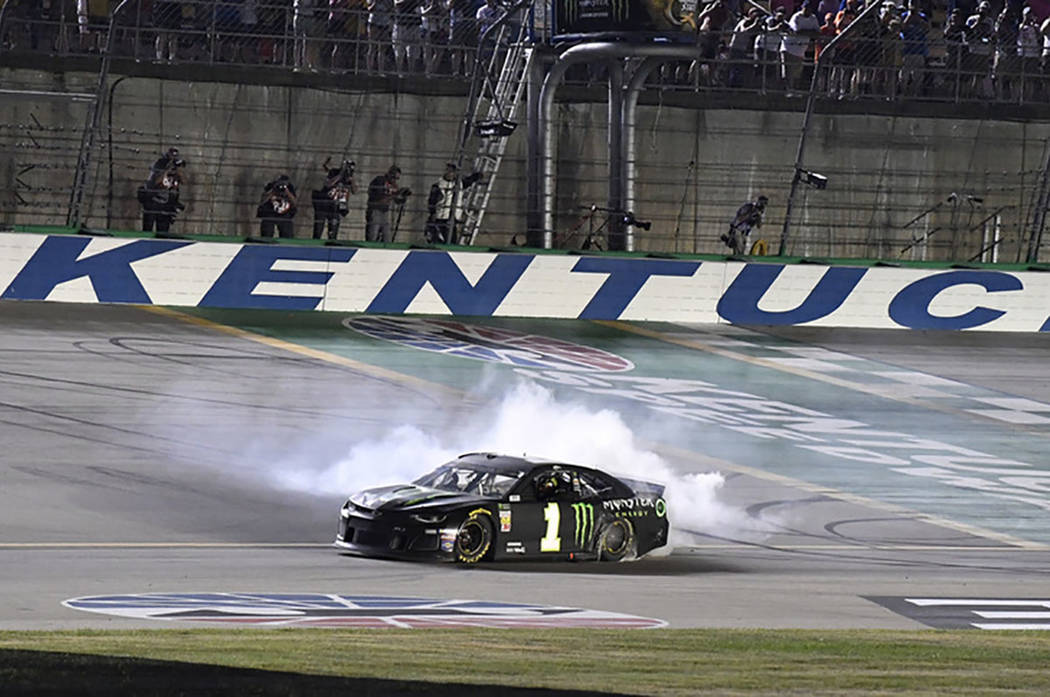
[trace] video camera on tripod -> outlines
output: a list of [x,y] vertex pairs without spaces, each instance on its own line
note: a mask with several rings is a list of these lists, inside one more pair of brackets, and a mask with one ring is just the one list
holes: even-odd
[[638,221],[632,211],[623,212],[622,221],[625,226],[632,226],[647,231],[651,229],[652,225],[652,221]]
[[[652,226],[651,221],[638,220],[633,212],[591,205],[582,208],[588,212],[580,218],[565,238],[565,242],[572,240],[585,224],[588,224],[587,234],[581,246],[583,250],[595,249],[599,250],[603,249],[601,237],[606,237],[611,249],[618,249],[622,236],[622,230],[629,226],[648,231]],[[604,218],[599,225],[595,226],[595,219],[598,213],[605,213]],[[619,223],[619,229],[616,225],[610,226],[610,223]],[[611,227],[614,234],[610,234]]]

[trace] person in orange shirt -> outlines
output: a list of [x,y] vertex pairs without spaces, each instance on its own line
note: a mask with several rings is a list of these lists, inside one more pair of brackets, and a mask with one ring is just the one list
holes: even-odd
[[[829,12],[824,15],[822,24],[819,31],[819,34],[814,43],[814,70],[819,63],[819,59],[824,47],[833,39],[836,34],[835,19],[835,13]],[[828,76],[832,68],[829,66],[817,75],[817,85],[816,89],[823,92],[827,91],[829,82]]]
[[[834,62],[832,77],[831,92],[841,98],[847,95],[855,95],[857,87],[856,79],[857,51],[858,47],[855,42],[849,39],[842,39],[834,49],[835,53],[831,58]],[[856,0],[846,0],[846,5],[837,14],[835,18],[835,27],[836,35],[844,33],[846,29],[858,16],[857,4]]]

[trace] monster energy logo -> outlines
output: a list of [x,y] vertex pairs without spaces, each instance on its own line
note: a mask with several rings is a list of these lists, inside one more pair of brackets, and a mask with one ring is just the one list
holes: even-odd
[[610,0],[611,17],[614,21],[619,22],[626,20],[628,15],[628,0]]
[[575,519],[575,542],[578,547],[585,546],[589,538],[594,533],[594,512],[593,505],[586,503],[573,503],[572,507]]

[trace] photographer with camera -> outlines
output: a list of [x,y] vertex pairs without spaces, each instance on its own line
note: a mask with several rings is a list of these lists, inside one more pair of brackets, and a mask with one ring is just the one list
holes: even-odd
[[278,178],[267,183],[264,188],[262,199],[257,209],[257,217],[261,219],[260,226],[260,236],[264,238],[272,238],[276,229],[280,238],[294,238],[293,219],[297,211],[297,202],[295,188],[287,175],[282,174]]
[[172,147],[153,163],[147,179],[137,192],[137,197],[143,209],[142,228],[144,232],[168,232],[178,211],[186,209],[179,199],[182,178],[181,168],[185,166],[185,161],[180,158],[177,148]]
[[462,206],[462,193],[480,180],[482,176],[479,171],[463,178],[459,177],[457,164],[447,163],[445,172],[441,179],[432,184],[428,199],[428,217],[424,233],[425,241],[434,244],[456,243],[456,228],[461,221],[463,211]]
[[[405,203],[412,192],[408,187],[399,187],[398,182],[401,176],[401,169],[394,164],[385,174],[376,177],[370,182],[366,210],[366,241],[393,242],[403,213]],[[397,222],[391,226],[391,209],[395,204],[398,208]]]
[[337,239],[341,221],[348,213],[349,196],[358,192],[357,184],[354,178],[355,162],[351,160],[343,160],[341,167],[329,169],[330,157],[321,165],[326,173],[326,178],[321,189],[312,191],[312,199],[314,214],[313,239],[321,239],[327,223],[329,240]]
[[768,199],[765,195],[759,195],[755,201],[750,201],[740,206],[731,222],[728,233],[722,235],[720,239],[738,255],[745,254],[748,249],[750,234],[752,230],[761,226]]

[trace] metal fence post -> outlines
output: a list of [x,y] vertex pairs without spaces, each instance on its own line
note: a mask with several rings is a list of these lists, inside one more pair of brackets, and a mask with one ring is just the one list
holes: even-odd
[[823,49],[818,58],[813,72],[800,134],[789,196],[786,204],[785,217],[778,252],[779,256],[785,256],[790,233],[794,202],[803,169],[805,149],[817,95],[818,75],[825,62],[839,41],[853,33],[868,16],[878,11],[882,7],[883,2],[874,2],[864,9],[846,28],[842,33],[835,36]]

